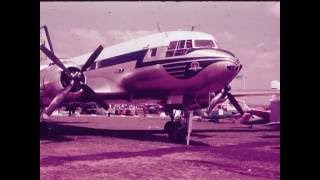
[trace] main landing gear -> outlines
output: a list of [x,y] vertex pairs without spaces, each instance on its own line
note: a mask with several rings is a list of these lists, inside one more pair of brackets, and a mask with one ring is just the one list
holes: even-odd
[[171,120],[166,123],[164,127],[164,131],[168,134],[168,139],[169,137],[170,142],[172,142],[180,144],[185,144],[189,145],[189,142],[192,125],[192,116],[193,112],[191,111],[184,111],[180,118],[175,118],[174,111],[175,110],[173,110],[169,113]]

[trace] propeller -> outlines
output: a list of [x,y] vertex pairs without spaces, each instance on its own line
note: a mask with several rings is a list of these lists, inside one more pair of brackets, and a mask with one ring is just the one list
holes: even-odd
[[214,97],[209,103],[209,106],[207,110],[207,113],[211,113],[211,112],[216,105],[217,105],[220,99],[227,97],[232,105],[235,107],[238,112],[242,115],[244,114],[244,112],[242,108],[239,104],[235,97],[229,92],[231,90],[230,86],[228,86],[223,89],[216,95]]
[[48,107],[43,113],[42,115],[42,119],[48,119],[49,117],[56,108],[59,107],[59,106],[63,101],[66,96],[71,90],[75,84],[71,85],[70,85],[61,92],[55,96],[55,97],[51,102]]
[[65,66],[52,52],[43,45],[41,45],[40,50],[53,62],[60,68],[63,70],[63,74],[64,74],[68,77],[65,77],[66,80],[62,83],[65,84],[65,89],[55,96],[55,97],[51,102],[46,110],[45,110],[41,116],[42,119],[48,119],[49,117],[56,108],[58,108],[70,91],[71,91],[77,88],[83,90],[86,95],[93,99],[96,103],[102,107],[107,110],[109,107],[104,101],[100,99],[94,90],[91,89],[88,85],[84,84],[83,78],[84,78],[83,72],[85,72],[94,62],[98,56],[99,56],[103,49],[103,46],[100,45],[90,56],[88,59],[81,68],[80,71],[78,68],[74,67],[70,67],[71,71],[67,68]]
[[40,51],[41,49],[43,53],[54,63],[59,67],[66,73],[70,76],[71,74],[70,72],[58,58],[48,49],[43,45],[41,45],[40,47]]
[[86,62],[82,67],[80,71],[83,72],[87,70],[90,66],[96,59],[102,51],[103,50],[103,46],[100,45],[91,55]]
[[215,95],[209,103],[209,108],[208,106],[207,113],[209,114],[218,103],[220,99],[224,98],[226,95],[226,94],[224,89],[222,89],[219,93]]
[[239,104],[238,102],[232,94],[228,92],[227,95],[228,98],[231,103],[242,116],[244,113],[244,112],[242,108]]

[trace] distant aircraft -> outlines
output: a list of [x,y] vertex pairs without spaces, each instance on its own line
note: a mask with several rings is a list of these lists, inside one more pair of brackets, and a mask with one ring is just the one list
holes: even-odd
[[[272,96],[270,100],[269,110],[251,109],[252,108],[247,109],[246,113],[239,119],[240,123],[250,125],[259,124],[263,124],[267,126],[271,127],[275,129],[280,129],[280,83],[278,80],[275,80],[271,81],[271,89],[276,90],[275,93],[271,93]],[[255,96],[268,95],[268,93],[262,94],[260,91],[260,94],[249,94]],[[250,119],[254,116],[261,118],[257,120],[254,120]]]
[[[212,109],[218,102],[227,98],[242,115],[242,109],[235,98],[230,92],[230,82],[235,78],[242,68],[238,58],[232,52],[219,48],[214,37],[207,33],[191,31],[180,31],[162,32],[132,40],[106,48],[100,46],[91,53],[68,59],[61,60],[54,54],[47,27],[43,25],[49,44],[40,44],[40,49],[52,62],[41,62],[40,71],[40,121],[49,121],[53,111],[59,107],[61,103],[75,100],[85,102],[94,101],[104,108],[108,110],[108,103],[131,103],[135,104],[146,103],[156,103],[161,104],[172,119],[165,124],[165,129],[171,141],[180,143],[187,141],[188,145],[192,128],[192,110],[208,106]],[[173,109],[179,109],[183,111],[184,117],[181,121],[174,122]],[[210,101],[208,99],[208,92],[214,92]]]

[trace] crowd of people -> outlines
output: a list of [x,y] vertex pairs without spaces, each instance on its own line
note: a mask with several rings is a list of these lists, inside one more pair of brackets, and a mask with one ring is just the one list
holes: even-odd
[[67,111],[69,116],[71,116],[75,115],[78,110],[80,115],[81,114],[95,114],[106,115],[109,117],[112,115],[120,115],[133,116],[141,114],[145,117],[147,113],[148,114],[158,114],[160,113],[160,109],[158,106],[154,105],[142,105],[122,104],[109,104],[109,107],[107,111],[97,105],[98,104],[92,103],[80,103],[72,102],[65,105],[65,111]]

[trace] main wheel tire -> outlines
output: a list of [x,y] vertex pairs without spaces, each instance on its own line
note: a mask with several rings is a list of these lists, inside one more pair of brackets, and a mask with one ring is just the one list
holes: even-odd
[[187,128],[183,126],[179,127],[175,132],[174,137],[174,142],[180,144],[185,144],[186,142],[187,132]]
[[173,127],[173,122],[172,121],[168,121],[168,123],[167,121],[164,127],[165,134],[166,133],[168,133],[172,131]]
[[179,143],[184,143],[186,142],[187,130],[180,122],[176,122],[168,121],[165,125],[164,130],[167,134],[168,132],[168,137],[170,142]]
[[176,131],[176,130],[182,126],[183,125],[179,122],[175,122],[169,121],[165,124],[164,129],[164,131],[167,133]]

